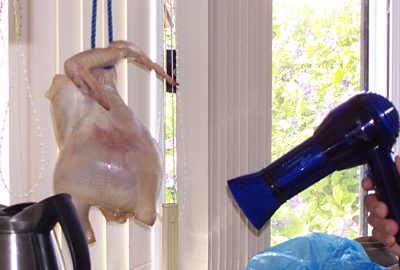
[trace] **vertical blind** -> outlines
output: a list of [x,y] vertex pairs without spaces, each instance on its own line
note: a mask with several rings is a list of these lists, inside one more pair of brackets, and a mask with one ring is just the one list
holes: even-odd
[[[63,1],[59,0],[45,0],[37,1],[15,0],[9,1],[10,55],[10,98],[9,102],[10,132],[10,179],[9,183],[11,204],[23,201],[38,201],[53,194],[52,176],[57,156],[57,151],[51,119],[49,102],[44,96],[55,74],[64,72],[63,65],[66,59],[77,53],[90,48],[90,32],[92,1],[82,0]],[[160,237],[161,232],[159,219],[151,229],[142,227],[131,221],[124,224],[107,224],[98,210],[91,210],[90,217],[98,240],[90,248],[93,269],[160,269]],[[162,34],[161,1],[113,0],[113,11],[114,40],[122,39],[132,41],[141,47],[154,61],[162,63]],[[118,79],[117,86],[121,95],[142,122],[152,133],[157,140],[162,137],[160,125],[162,114],[162,82],[156,79],[156,76],[134,65],[128,65],[125,61],[117,66]],[[98,0],[97,31],[96,47],[107,46],[107,15],[106,1]]]
[[231,270],[244,269],[250,258],[269,244],[269,227],[260,232],[255,232],[241,215],[227,191],[227,179],[261,168],[270,160],[271,118],[271,95],[272,81],[271,77],[272,53],[272,1],[259,0],[251,1],[228,0],[208,1],[185,0],[177,3],[177,57],[178,79],[180,83],[178,91],[178,108],[183,112],[178,114],[178,124],[182,125],[183,134],[178,127],[178,201],[180,209],[179,238],[179,269],[227,269]]
[[272,1],[235,1],[215,1],[211,2],[212,15],[210,20],[211,30],[210,54],[211,58],[209,99],[211,102],[209,110],[210,128],[209,132],[210,170],[209,188],[210,204],[210,217],[209,224],[211,239],[210,238],[209,263],[210,269],[244,269],[250,258],[263,249],[267,247],[269,232],[267,228],[257,233],[241,215],[229,194],[226,187],[226,180],[261,168],[266,165],[270,158],[271,118],[271,93],[272,89],[271,74]]

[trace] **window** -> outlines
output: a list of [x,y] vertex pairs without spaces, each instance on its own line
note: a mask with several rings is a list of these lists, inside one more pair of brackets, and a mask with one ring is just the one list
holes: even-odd
[[[176,87],[166,83],[165,88],[164,104],[165,112],[165,170],[166,174],[165,181],[165,203],[177,203],[177,183],[176,178],[177,162],[176,139],[177,135],[176,112],[177,101],[176,92]],[[167,72],[172,78],[176,79],[176,31],[175,8],[175,0],[164,0],[164,31],[163,35],[164,43],[165,65]]]
[[[387,95],[387,13],[388,3],[384,1],[362,1],[356,0],[326,1],[306,0],[296,1],[276,0],[274,4],[273,26],[274,30],[273,45],[273,83],[272,160],[276,159],[310,136],[326,114],[336,106],[362,90],[378,91],[381,95]],[[367,233],[365,216],[359,184],[363,174],[363,168],[353,168],[353,169],[335,172],[291,199],[281,207],[272,219],[271,241],[273,245],[299,235],[314,231],[325,232],[351,238]],[[369,27],[370,31],[361,32]],[[284,137],[285,144],[280,143]]]

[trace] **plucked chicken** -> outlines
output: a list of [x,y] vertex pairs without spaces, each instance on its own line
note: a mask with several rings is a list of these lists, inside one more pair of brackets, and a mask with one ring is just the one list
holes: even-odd
[[88,217],[90,206],[99,207],[107,221],[123,223],[132,216],[141,223],[152,225],[156,218],[156,203],[163,174],[163,166],[162,159],[158,146],[147,129],[140,122],[118,94],[115,84],[116,73],[114,68],[104,68],[104,66],[112,66],[122,59],[132,60],[152,70],[172,84],[177,84],[164,71],[160,66],[154,63],[134,44],[124,41],[116,41],[106,48],[95,48],[75,55],[66,61],[64,67],[66,75],[56,75],[46,95],[51,102],[51,110],[57,143],[60,150],[54,173],[54,188],[56,193],[69,193],[78,212],[89,243],[95,242],[95,235]]

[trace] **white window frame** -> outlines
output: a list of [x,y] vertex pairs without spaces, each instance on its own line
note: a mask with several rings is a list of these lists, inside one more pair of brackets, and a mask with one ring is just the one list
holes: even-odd
[[[400,2],[395,0],[391,0],[389,6],[390,16],[389,25],[390,29],[389,44],[389,90],[392,96],[392,100],[397,108],[400,108],[400,30]],[[397,143],[397,153],[399,153],[400,147]]]

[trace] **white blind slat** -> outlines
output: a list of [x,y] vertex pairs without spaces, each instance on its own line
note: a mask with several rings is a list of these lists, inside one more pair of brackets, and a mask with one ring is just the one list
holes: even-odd
[[[210,60],[210,74],[218,73],[209,83],[210,116],[217,124],[210,125],[209,135],[210,139],[219,138],[217,142],[209,148],[209,155],[213,161],[210,165],[210,176],[216,176],[209,179],[210,190],[219,190],[212,194],[210,209],[223,208],[210,213],[210,228],[217,228],[217,223],[220,229],[211,231],[212,236],[210,241],[209,264],[209,269],[244,269],[250,258],[263,248],[268,246],[267,230],[257,234],[240,215],[240,211],[228,195],[226,181],[231,178],[259,169],[270,160],[268,149],[262,147],[270,144],[270,124],[266,121],[270,112],[269,102],[267,93],[271,91],[271,46],[272,32],[271,1],[216,1],[211,4],[212,15],[210,22],[212,35],[209,48],[213,56]],[[219,253],[213,252],[218,249]]]

